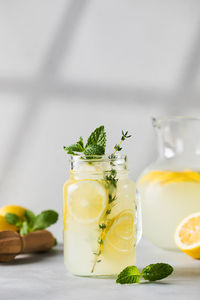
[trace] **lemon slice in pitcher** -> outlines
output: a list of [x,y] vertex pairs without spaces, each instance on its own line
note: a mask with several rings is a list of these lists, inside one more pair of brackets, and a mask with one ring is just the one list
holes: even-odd
[[158,183],[162,185],[173,183],[186,182],[195,182],[199,183],[200,181],[200,175],[199,173],[188,169],[189,170],[179,171],[169,171],[155,170],[148,173],[143,176],[139,181],[141,183],[149,182],[152,183]]
[[133,250],[135,240],[134,229],[134,218],[133,211],[131,210],[125,210],[119,214],[114,220],[111,227],[110,228],[107,233],[105,240],[105,245],[106,243],[108,244],[113,248],[118,251],[123,252],[128,252]]
[[68,210],[71,215],[77,222],[82,223],[93,223],[98,221],[102,215],[105,210],[107,203],[107,194],[104,188],[97,181],[93,180],[82,180],[70,185],[68,189],[68,198],[67,202]]

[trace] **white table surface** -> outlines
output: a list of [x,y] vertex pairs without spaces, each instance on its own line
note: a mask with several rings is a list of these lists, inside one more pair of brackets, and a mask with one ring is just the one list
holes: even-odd
[[150,300],[163,299],[180,299],[195,300],[200,299],[200,260],[194,260],[182,253],[165,251],[153,246],[145,240],[142,240],[137,249],[137,265],[140,269],[150,263],[159,262],[166,262],[172,264],[175,270],[174,274],[160,282],[130,285],[122,285],[116,284],[114,279],[99,279],[81,278],[70,275],[65,269],[63,262],[62,244],[58,246],[48,254],[38,254],[31,257],[18,257],[15,262],[0,265],[0,300],[21,300],[52,299],[56,300],[67,299],[74,300],[78,299],[85,300],[93,299],[97,300],[115,299],[113,300],[124,299],[146,299]]

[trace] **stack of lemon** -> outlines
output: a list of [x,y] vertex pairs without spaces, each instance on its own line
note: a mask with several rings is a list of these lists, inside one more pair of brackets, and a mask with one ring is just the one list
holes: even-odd
[[17,230],[16,226],[12,225],[8,223],[7,222],[5,217],[6,213],[11,213],[15,214],[19,216],[22,221],[23,219],[24,213],[26,209],[24,207],[13,205],[8,205],[0,208],[0,231],[8,230],[17,231]]

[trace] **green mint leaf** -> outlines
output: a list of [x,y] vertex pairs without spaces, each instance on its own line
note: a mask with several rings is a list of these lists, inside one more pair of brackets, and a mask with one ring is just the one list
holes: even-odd
[[65,151],[69,154],[73,155],[77,155],[81,153],[84,153],[86,156],[86,158],[94,158],[90,156],[100,155],[104,155],[105,154],[106,140],[106,134],[104,128],[104,126],[99,126],[101,127],[94,129],[96,130],[92,132],[88,139],[85,148],[84,146],[83,139],[84,138],[80,137],[78,142],[67,147],[65,146],[63,147]]
[[72,155],[77,155],[77,153],[73,152],[70,148],[70,147],[63,146],[64,151],[68,152],[66,153]]
[[54,246],[57,246],[58,244],[56,237],[54,241]]
[[15,215],[17,214],[10,213],[6,213],[6,216],[5,216],[7,223],[11,224],[12,225],[16,225],[14,226],[20,227],[21,225],[21,221],[19,217],[20,216]]
[[58,213],[52,210],[47,210],[40,213],[40,214],[36,216],[34,224],[32,231],[40,230],[44,229],[57,222],[58,218]]
[[74,152],[79,152],[79,153],[83,152],[83,148],[78,142],[77,144],[73,144],[67,147],[64,146],[64,150],[67,151],[68,154],[74,154]]
[[22,223],[22,227],[20,228],[20,232],[18,232],[22,235],[27,235],[29,232],[29,227],[27,221],[25,221]]
[[173,268],[171,265],[164,263],[158,263],[154,264],[151,264],[146,267],[143,269],[141,274],[144,279],[146,280],[153,281],[160,280],[168,276],[173,272]]
[[116,280],[116,283],[124,284],[131,283],[138,283],[140,282],[140,278],[141,276],[139,271],[137,267],[135,266],[128,266],[121,272],[119,274]]
[[85,148],[84,153],[86,156],[95,155],[93,156],[97,155],[101,155],[105,154],[105,148],[99,145],[89,145]]
[[90,145],[96,145],[100,146],[104,149],[103,154],[105,153],[106,141],[106,133],[104,129],[104,126],[101,126],[97,128],[92,132],[87,141],[86,145],[85,149],[86,148]]
[[80,140],[76,143],[79,144],[82,148],[83,149],[84,149],[84,145],[82,136],[78,139]]
[[24,214],[24,218],[30,228],[31,228],[35,225],[34,224],[36,217],[34,213],[30,210],[26,210]]

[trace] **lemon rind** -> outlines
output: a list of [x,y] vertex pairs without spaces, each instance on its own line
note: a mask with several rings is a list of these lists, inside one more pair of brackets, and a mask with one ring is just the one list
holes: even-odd
[[200,247],[200,241],[196,243],[194,243],[191,245],[187,245],[181,242],[179,235],[179,232],[182,227],[185,223],[192,218],[194,218],[200,216],[200,211],[193,213],[188,216],[181,221],[177,227],[175,232],[174,239],[177,246],[182,250],[192,250],[198,247]]

